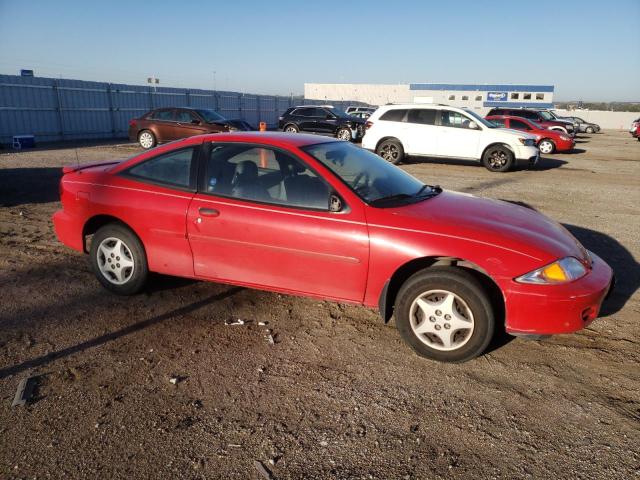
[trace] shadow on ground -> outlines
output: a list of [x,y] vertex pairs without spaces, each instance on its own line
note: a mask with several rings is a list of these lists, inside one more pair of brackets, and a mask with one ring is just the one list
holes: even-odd
[[[480,162],[475,160],[455,159],[432,158],[424,157],[406,157],[402,164],[407,165],[423,163],[428,163],[450,165],[456,165],[478,167],[485,168]],[[538,170],[548,170],[558,168],[568,163],[566,161],[554,158],[543,158],[541,157],[533,169]],[[514,170],[526,170],[529,168],[525,165],[518,165]]]
[[12,207],[24,204],[35,203],[46,203],[58,201],[59,197],[58,185],[62,176],[62,168],[15,168],[13,169],[0,169],[0,206]]

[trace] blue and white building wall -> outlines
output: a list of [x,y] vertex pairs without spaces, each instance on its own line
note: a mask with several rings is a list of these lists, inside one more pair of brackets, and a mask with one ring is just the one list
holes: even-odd
[[438,103],[478,110],[483,113],[494,107],[502,106],[515,108],[524,107],[553,108],[554,85],[513,84],[460,84],[438,83],[417,83],[392,85],[374,84],[305,84],[305,98],[317,100],[340,99],[364,102],[373,105],[382,105],[388,103]]

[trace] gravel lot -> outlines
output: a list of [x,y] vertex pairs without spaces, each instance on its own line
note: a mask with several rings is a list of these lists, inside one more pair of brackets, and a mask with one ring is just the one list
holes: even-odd
[[[58,207],[58,184],[61,165],[131,156],[140,150],[133,145],[108,145],[34,150],[0,155],[0,478],[261,478],[253,462],[258,460],[277,478],[569,478],[628,479],[640,476],[640,264],[640,144],[623,131],[580,137],[577,153],[546,157],[535,170],[496,174],[470,163],[415,161],[402,167],[426,182],[487,197],[524,203],[564,223],[585,245],[611,263],[619,282],[600,319],[581,332],[537,341],[502,338],[487,355],[462,365],[443,365],[416,357],[401,341],[392,323],[385,326],[372,310],[202,282],[155,277],[144,294],[125,299],[104,291],[90,272],[87,259],[57,243],[49,217]],[[38,374],[34,401],[26,406],[10,407],[20,379]],[[265,339],[266,328],[273,330],[274,346]],[[224,325],[240,318],[245,325]]]

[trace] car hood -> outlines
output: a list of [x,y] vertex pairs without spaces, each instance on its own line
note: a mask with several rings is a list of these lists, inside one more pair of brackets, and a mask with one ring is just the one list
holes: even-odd
[[396,225],[413,230],[418,230],[450,236],[490,245],[515,252],[545,264],[567,256],[573,256],[588,263],[588,257],[585,249],[563,226],[531,208],[499,200],[487,199],[459,192],[444,191],[438,195],[425,201],[393,209]]

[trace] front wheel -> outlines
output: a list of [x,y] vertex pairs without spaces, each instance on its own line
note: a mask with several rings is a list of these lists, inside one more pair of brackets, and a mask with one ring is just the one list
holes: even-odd
[[482,159],[483,166],[493,172],[507,172],[514,166],[514,154],[508,148],[498,145],[488,148],[485,152]]
[[587,127],[585,131],[589,134],[593,134],[594,132],[594,128],[589,126],[590,127]]
[[402,144],[397,140],[393,139],[389,139],[384,141],[380,143],[376,150],[376,154],[385,160],[393,164],[397,164],[401,162],[404,158],[404,150]]
[[474,275],[463,269],[452,267],[432,267],[415,274],[407,280],[398,293],[395,310],[396,326],[403,340],[421,356],[444,362],[463,362],[478,356],[487,348],[494,334],[494,311],[486,291]]
[[123,225],[115,224],[109,224],[100,228],[94,235],[91,242],[90,255],[90,262],[95,275],[103,286],[112,292],[122,295],[131,295],[139,292],[145,284],[148,274],[148,268],[146,256],[142,243],[134,233]]
[[549,139],[544,139],[539,142],[538,148],[539,146],[540,153],[545,154],[551,154],[556,151],[556,147],[553,141]]
[[352,137],[351,131],[347,128],[340,128],[336,133],[336,138],[340,140],[347,141],[351,141]]

